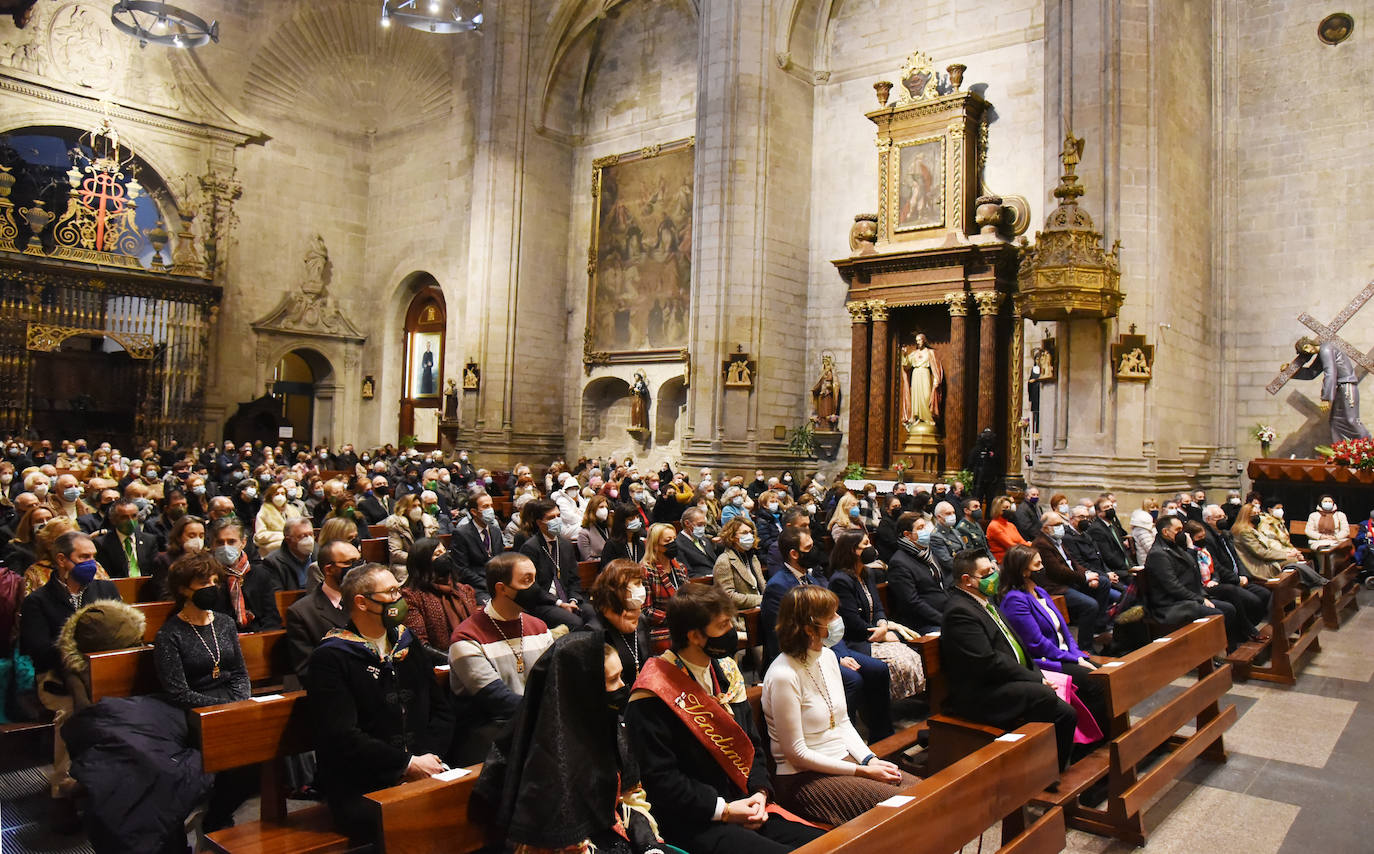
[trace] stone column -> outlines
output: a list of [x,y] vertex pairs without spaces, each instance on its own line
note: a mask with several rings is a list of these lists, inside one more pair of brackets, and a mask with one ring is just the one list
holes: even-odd
[[991,426],[1000,437],[1006,432],[995,424],[997,400],[995,390],[998,370],[997,355],[997,321],[1004,294],[992,291],[974,294],[981,321],[980,327],[977,411],[977,422],[974,426],[974,433]]
[[965,428],[965,415],[967,407],[964,367],[966,347],[966,327],[968,307],[967,294],[962,291],[945,294],[945,299],[951,318],[949,347],[942,361],[945,374],[946,398],[944,408],[944,422],[945,471],[956,472],[962,468],[966,451]]
[[885,300],[870,300],[868,306],[872,319],[869,370],[870,377],[868,391],[867,466],[872,469],[882,469],[885,465],[889,446],[890,402],[890,379],[888,321],[888,308]]
[[866,464],[867,460],[870,351],[870,329],[868,319],[868,308],[866,303],[859,301],[846,303],[846,309],[850,312],[852,327],[851,370],[851,386],[849,394],[849,416],[848,461]]

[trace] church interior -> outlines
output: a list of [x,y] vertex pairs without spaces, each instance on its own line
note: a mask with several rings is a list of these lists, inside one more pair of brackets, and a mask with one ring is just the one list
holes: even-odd
[[[1249,634],[1206,652],[1221,619],[1159,631],[1119,658],[1119,673],[1169,674],[1112,715],[1095,779],[1057,798],[1027,769],[1055,740],[1036,729],[987,738],[940,715],[932,687],[918,699],[893,700],[901,727],[922,728],[918,776],[975,772],[974,750],[1030,789],[950,847],[1009,844],[1021,832],[1022,851],[1366,851],[1360,800],[1374,762],[1374,445],[1360,419],[1361,382],[1374,369],[1374,262],[1358,211],[1374,210],[1373,0],[0,0],[0,436],[42,459],[75,442],[182,472],[241,502],[268,448],[262,500],[286,481],[369,491],[376,472],[400,503],[409,472],[450,469],[481,493],[484,473],[502,527],[527,480],[535,502],[573,490],[566,531],[649,479],[661,505],[710,493],[720,535],[730,495],[743,494],[756,518],[773,491],[804,505],[809,485],[816,549],[841,538],[830,513],[851,495],[876,539],[979,498],[978,536],[991,533],[998,496],[1032,517],[1023,545],[1094,519],[1140,571],[1172,512],[1214,536],[1254,503],[1291,555],[1273,573]],[[90,829],[55,829],[48,813],[52,725],[0,723],[0,851],[106,851],[123,849]],[[884,827],[872,811],[804,846],[805,851],[924,850],[918,799]],[[479,850],[437,787],[406,818],[424,831],[376,850]],[[359,850],[190,835],[195,850]],[[289,823],[264,784],[230,828]],[[448,498],[449,471],[434,505],[485,532],[474,493]],[[1138,587],[1103,564],[1102,613]],[[32,476],[16,464],[0,500],[7,521]],[[934,685],[938,648],[924,648],[924,684]],[[938,739],[965,749],[939,771]]]

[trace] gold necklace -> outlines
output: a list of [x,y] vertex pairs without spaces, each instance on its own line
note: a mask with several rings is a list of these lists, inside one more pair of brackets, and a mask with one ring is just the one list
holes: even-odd
[[194,634],[204,647],[208,655],[212,656],[212,668],[211,675],[213,679],[218,679],[221,673],[220,666],[221,653],[217,635],[214,630],[213,617],[210,625],[212,638],[214,641],[214,651],[212,653],[209,645],[204,640],[199,631],[199,626],[186,620],[188,625],[192,626]]
[[[811,672],[811,666],[803,661],[803,671],[811,682],[813,686],[822,697],[827,707],[829,715],[829,728],[833,730],[836,726],[834,705],[825,684],[824,674],[822,673],[819,682]],[[820,658],[818,654],[817,663],[819,665]]]
[[510,637],[506,635],[500,624],[499,620],[490,614],[488,614],[490,620],[501,636],[504,642],[511,648],[516,660],[517,668],[517,673],[524,673],[523,648],[523,613],[517,615],[517,621],[520,627],[519,644],[518,648],[514,646]]

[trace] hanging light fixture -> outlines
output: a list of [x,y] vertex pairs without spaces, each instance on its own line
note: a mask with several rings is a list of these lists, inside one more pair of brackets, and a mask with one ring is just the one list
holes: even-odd
[[111,10],[111,23],[120,31],[138,40],[140,47],[146,47],[149,43],[188,49],[219,41],[219,28],[217,22],[206,23],[202,18],[188,11],[157,0],[118,0]]
[[383,28],[391,27],[393,20],[420,31],[445,34],[462,32],[479,31],[484,20],[482,0],[383,0],[380,23]]

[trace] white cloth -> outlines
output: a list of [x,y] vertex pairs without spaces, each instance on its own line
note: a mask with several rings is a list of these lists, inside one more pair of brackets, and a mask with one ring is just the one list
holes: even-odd
[[[857,768],[857,764],[871,752],[847,716],[845,695],[837,657],[831,649],[824,649],[819,652],[808,652],[804,661],[785,654],[774,659],[766,674],[762,691],[762,704],[768,728],[770,743],[778,775],[809,771],[834,775],[853,776]],[[831,700],[828,706],[819,688],[823,685]],[[829,726],[833,706],[835,727]]]
[[1143,566],[1155,538],[1155,521],[1148,511],[1137,509],[1132,512],[1130,519],[1131,533],[1135,546],[1136,551],[1137,565]]

